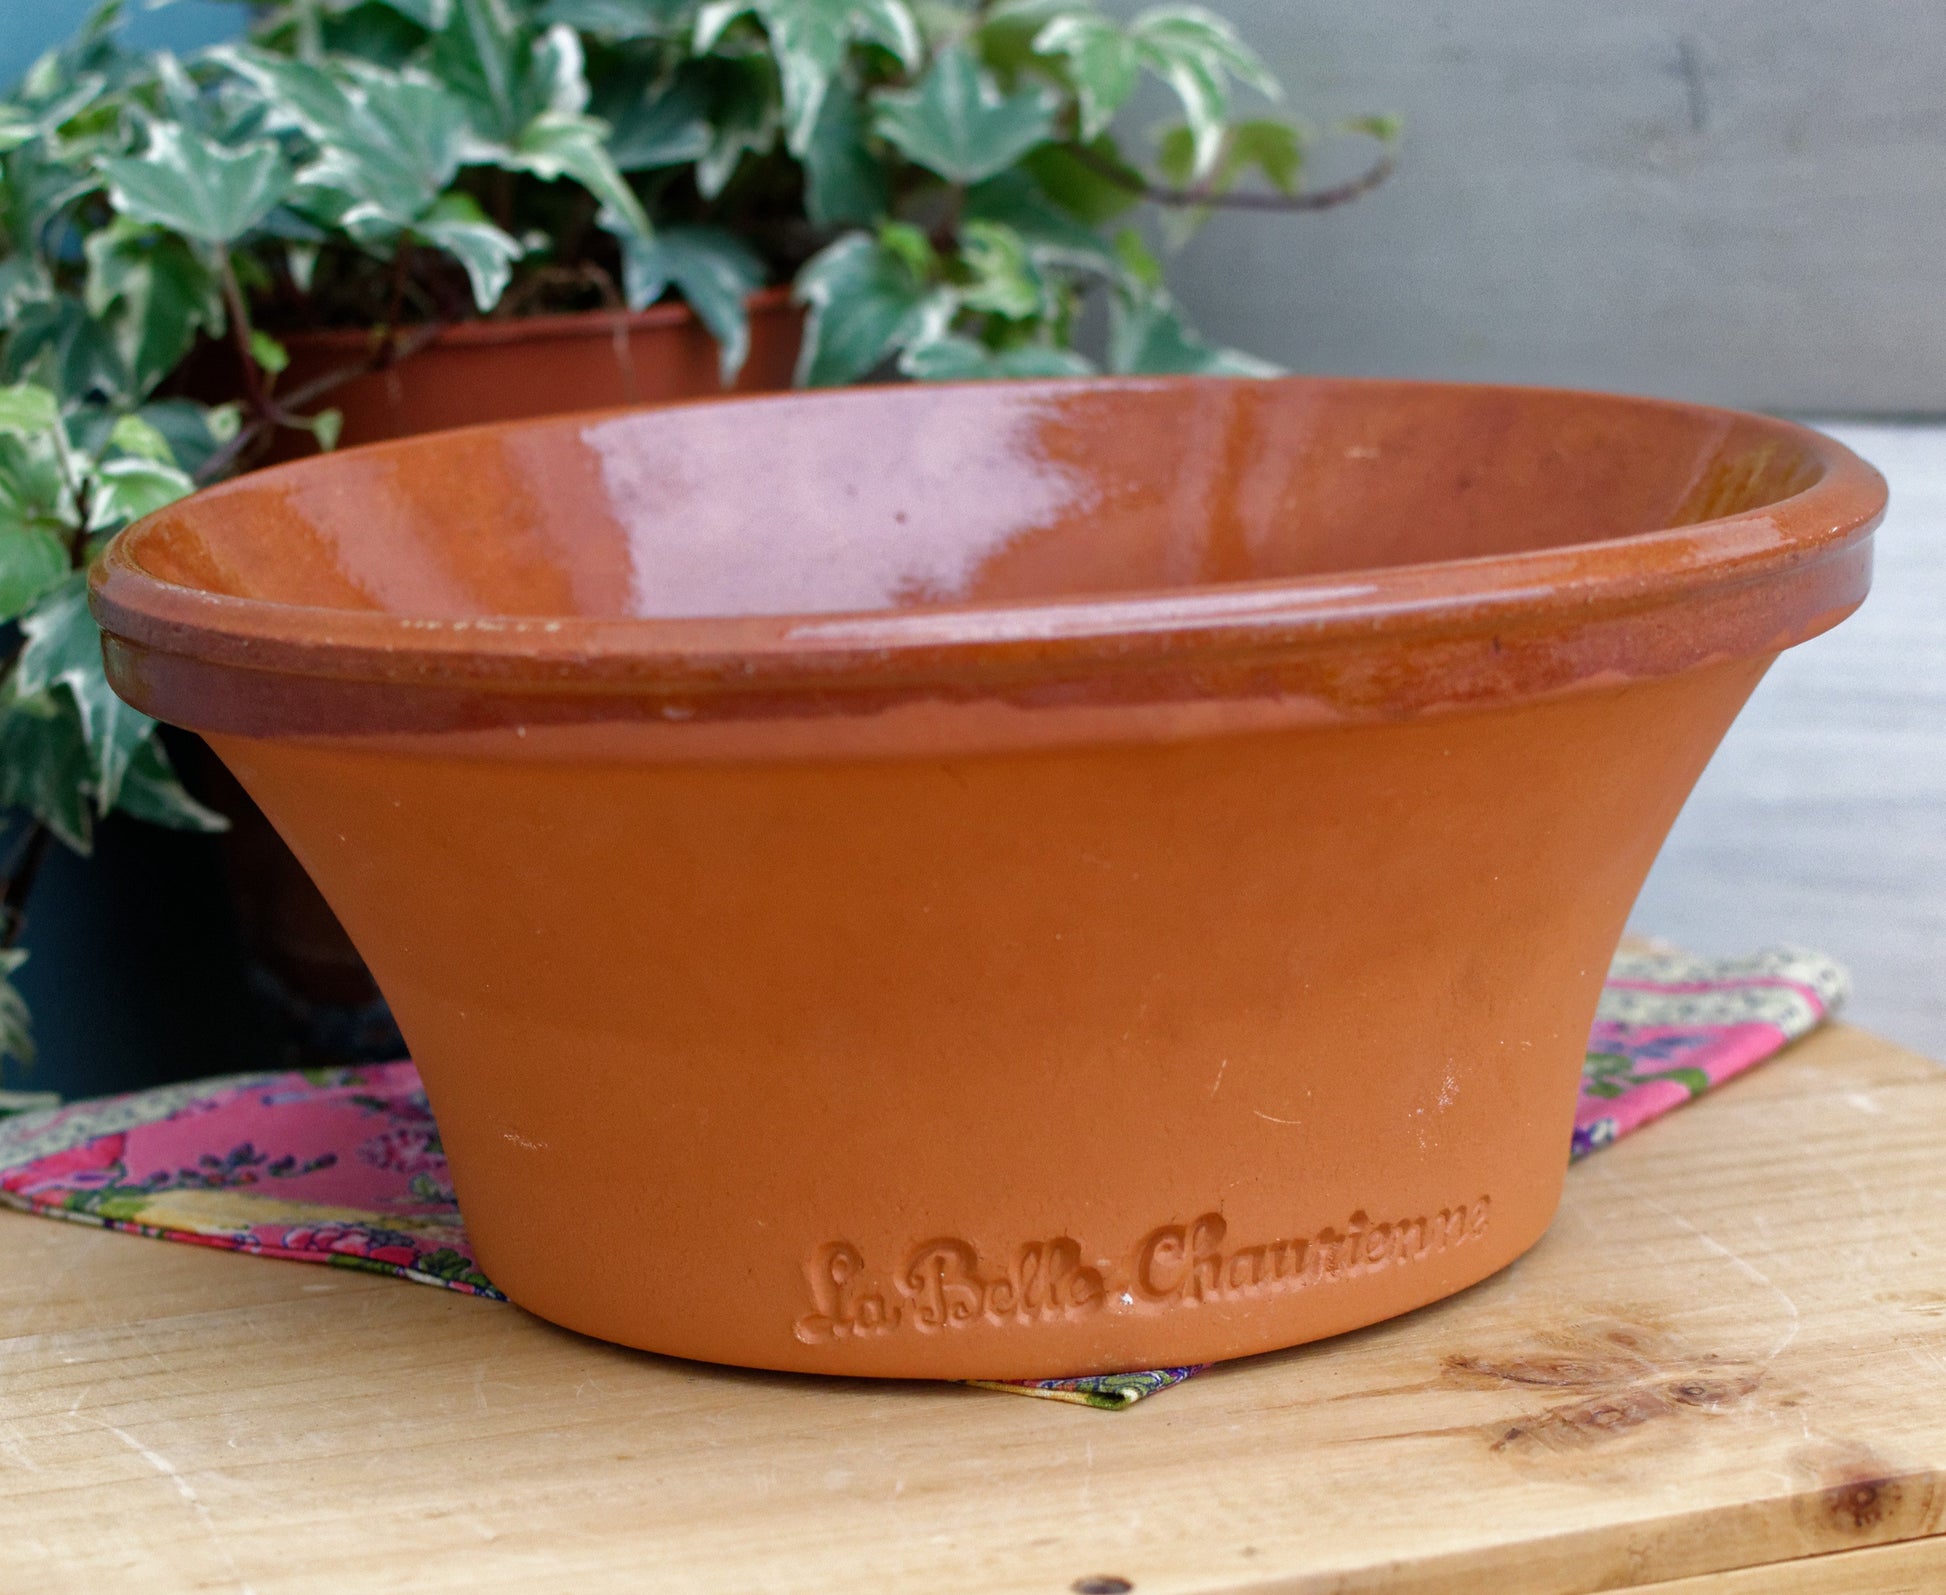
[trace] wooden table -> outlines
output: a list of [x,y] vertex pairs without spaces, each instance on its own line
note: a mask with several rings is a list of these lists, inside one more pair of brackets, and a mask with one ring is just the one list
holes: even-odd
[[504,1306],[372,1276],[218,1253],[0,1213],[0,1592],[719,1591],[1247,1591],[1587,1591],[1630,1586],[1672,1594],[1946,1591],[1946,1070],[1855,1030],[1838,1028],[1571,1171],[1560,1219],[1528,1259],[1454,1301],[1340,1340],[1224,1367],[1125,1412],[1102,1412],[952,1386],[814,1380],[682,1364],[586,1341]]

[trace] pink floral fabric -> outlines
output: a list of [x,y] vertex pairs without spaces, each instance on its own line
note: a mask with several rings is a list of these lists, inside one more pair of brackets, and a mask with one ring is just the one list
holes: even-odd
[[[495,1299],[504,1299],[477,1266],[450,1181],[439,1134],[414,1065],[403,1061],[376,1066],[220,1078],[0,1116],[0,1203],[27,1211],[187,1243],[380,1272]],[[1828,1017],[1848,990],[1843,970],[1818,954],[1776,949],[1738,960],[1700,960],[1652,947],[1617,955],[1591,1036],[1569,1156],[1585,1156],[1769,1056]],[[1101,1407],[1123,1407],[1200,1371],[1190,1367],[989,1387]]]

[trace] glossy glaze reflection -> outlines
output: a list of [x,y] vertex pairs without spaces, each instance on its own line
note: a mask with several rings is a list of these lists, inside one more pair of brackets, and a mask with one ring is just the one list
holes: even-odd
[[115,686],[146,711],[203,730],[309,868],[379,978],[421,1066],[484,1267],[518,1302],[574,1328],[664,1352],[772,1367],[878,1375],[1022,1377],[1203,1361],[1324,1336],[1435,1300],[1505,1265],[1545,1229],[1560,1188],[1582,1048],[1607,959],[1656,848],[1716,743],[1776,652],[1836,622],[1864,596],[1883,483],[1839,446],[1783,422],[1588,394],[1385,383],[1170,380],[865,390],[457,432],[266,473],[195,498],[132,529],[100,561],[95,597]]

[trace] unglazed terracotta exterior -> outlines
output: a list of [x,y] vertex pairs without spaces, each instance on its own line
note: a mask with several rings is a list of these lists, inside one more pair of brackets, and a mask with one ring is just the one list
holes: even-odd
[[895,1376],[1047,1376],[1227,1358],[1332,1334],[1431,1302],[1502,1268],[1543,1233],[1559,1196],[1583,1047],[1606,964],[1655,850],[1718,740],[1776,652],[1835,623],[1864,597],[1883,483],[1837,444],[1788,424],[1693,407],[1562,392],[1315,380],[1147,379],[808,394],[473,429],[281,468],[206,492],[131,529],[97,564],[95,596],[116,688],[144,711],[203,732],[285,834],[365,953],[421,1066],[483,1266],[519,1303],[574,1329],[666,1353],[782,1369]]
[[[717,342],[687,306],[671,302],[632,314],[592,312],[455,323],[397,365],[339,384],[319,402],[341,410],[341,446],[352,446],[463,426],[647,403],[663,403],[711,396],[723,391]],[[800,342],[802,314],[782,288],[754,294],[747,304],[751,347],[732,387],[738,393],[765,393],[790,388]],[[290,366],[281,381],[288,390],[365,359],[371,334],[347,330],[297,334],[289,340]],[[302,433],[282,436],[280,459],[306,457],[314,450]]]

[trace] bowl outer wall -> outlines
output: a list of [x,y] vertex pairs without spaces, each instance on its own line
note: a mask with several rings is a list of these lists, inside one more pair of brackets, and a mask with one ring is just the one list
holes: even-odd
[[[911,642],[895,685],[786,674],[728,693],[696,654],[622,647],[581,659],[603,686],[516,683],[517,713],[451,711],[493,696],[412,662],[353,688],[449,699],[432,723],[262,725],[252,663],[181,652],[180,614],[109,645],[117,681],[186,704],[304,861],[368,958],[422,1066],[483,1266],[518,1302],[571,1327],[658,1351],[756,1366],[889,1376],[1034,1377],[1203,1361],[1298,1343],[1431,1302],[1502,1267],[1541,1235],[1558,1200],[1581,1055],[1609,954],[1653,854],[1710,752],[1777,649],[1831,623],[1863,595],[1873,504],[1860,466],[1851,504],[1697,530],[1534,595],[1537,567],[1583,561],[1586,550],[1554,550],[1429,611],[1409,594],[1439,572],[1385,572],[1393,608],[1227,621],[1201,617],[1133,670],[1101,654],[1103,605],[1065,606],[1081,641]],[[1186,618],[1135,599],[1116,610],[1125,631]],[[972,661],[977,690],[939,691],[939,671]],[[443,654],[464,676],[493,651]],[[1695,569],[1712,540],[1731,572]]]
[[1542,1234],[1559,1196],[1582,1054],[1607,961],[1649,863],[1696,775],[1768,660],[1758,658],[1502,710],[1413,721],[922,759],[553,762],[446,752],[216,736],[214,745],[288,837],[367,957],[420,1063],[482,1267],[519,1303],[571,1328],[664,1353],[771,1368],[908,1377],[1037,1377],[1202,1362],[1311,1340],[1436,1300],[1504,1266]]

